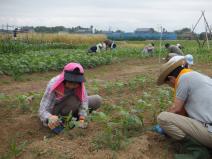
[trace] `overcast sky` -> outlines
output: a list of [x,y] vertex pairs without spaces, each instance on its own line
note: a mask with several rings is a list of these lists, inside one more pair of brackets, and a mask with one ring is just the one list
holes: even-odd
[[[88,27],[91,25],[98,29],[110,29],[115,30],[120,29],[126,31],[133,31],[137,28],[143,28],[152,27],[158,30],[159,26],[161,25],[169,31],[176,30],[185,27],[192,27],[201,15],[201,10],[205,10],[206,17],[210,25],[212,25],[212,0],[0,0],[0,25],[5,24],[23,26],[27,25],[30,26],[60,26],[71,27],[80,25],[81,26]],[[204,31],[204,24],[202,21],[197,29],[200,31]]]

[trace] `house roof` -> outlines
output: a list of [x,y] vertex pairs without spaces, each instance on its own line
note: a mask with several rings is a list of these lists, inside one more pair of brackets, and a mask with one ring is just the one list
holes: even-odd
[[149,32],[155,30],[152,28],[138,28],[134,31],[137,32]]

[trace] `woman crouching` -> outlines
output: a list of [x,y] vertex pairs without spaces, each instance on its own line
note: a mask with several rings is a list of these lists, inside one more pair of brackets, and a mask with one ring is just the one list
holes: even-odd
[[66,65],[61,73],[55,77],[52,78],[48,84],[40,104],[39,113],[40,118],[44,125],[47,126],[56,133],[61,132],[56,129],[61,125],[61,121],[58,116],[66,116],[72,113],[72,116],[80,120],[80,127],[84,129],[87,125],[85,121],[87,116],[88,110],[90,111],[98,109],[101,105],[102,99],[99,95],[88,96],[86,90],[84,83],[85,81],[83,68],[80,64],[76,63],[70,63]]

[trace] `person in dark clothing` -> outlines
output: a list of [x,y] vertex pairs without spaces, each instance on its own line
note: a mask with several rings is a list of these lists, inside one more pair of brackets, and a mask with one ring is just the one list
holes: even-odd
[[88,51],[88,53],[94,53],[101,52],[101,51],[103,47],[102,43],[99,43],[95,45],[90,47]]
[[102,42],[106,44],[106,49],[115,49],[117,46],[114,41],[108,39]]
[[175,53],[179,55],[184,55],[182,50],[178,47],[174,45],[169,45],[171,44],[167,43],[166,42],[165,47],[168,51],[168,53]]
[[13,36],[16,41],[17,36],[18,28],[15,28],[13,32]]

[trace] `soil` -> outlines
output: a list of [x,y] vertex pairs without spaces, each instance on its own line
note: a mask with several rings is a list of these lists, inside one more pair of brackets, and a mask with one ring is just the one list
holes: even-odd
[[[123,159],[168,159],[173,159],[174,149],[175,149],[172,142],[165,137],[149,131],[142,133],[138,136],[131,138],[129,144],[124,148],[118,151],[113,151],[109,149],[101,149],[97,150],[93,148],[92,143],[93,139],[102,128],[96,123],[90,123],[88,128],[84,130],[76,128],[72,129],[69,133],[57,135],[52,134],[48,129],[42,126],[36,114],[22,113],[17,109],[8,109],[2,102],[0,105],[0,125],[1,129],[0,142],[1,140],[0,149],[0,156],[8,152],[11,141],[15,138],[17,143],[20,144],[24,141],[27,141],[27,145],[22,154],[16,158],[27,159],[41,158],[52,159],[62,158],[77,159],[116,159],[114,158]],[[157,58],[148,58],[144,59],[130,59],[108,65],[102,66],[95,68],[85,70],[88,84],[93,82],[94,80],[102,82],[107,81],[115,81],[119,80],[126,81],[138,75],[144,74],[149,76],[154,79],[156,79],[158,74],[159,66]],[[51,78],[60,72],[47,72],[45,73],[37,73],[23,76],[21,81],[15,81],[10,77],[5,76],[0,78],[0,93],[10,96],[14,96],[31,92],[41,92],[45,90],[46,85]],[[193,68],[212,77],[212,64],[198,63]],[[117,97],[109,96],[105,98],[107,103],[115,103]],[[146,122],[148,122],[148,116],[146,116]],[[101,95],[106,95],[103,91]]]

